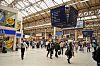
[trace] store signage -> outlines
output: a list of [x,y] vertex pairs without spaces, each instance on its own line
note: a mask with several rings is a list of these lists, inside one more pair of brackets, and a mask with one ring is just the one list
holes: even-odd
[[16,31],[14,30],[8,30],[4,29],[3,32],[3,34],[15,35],[16,33]]
[[92,30],[84,30],[83,32],[82,30],[83,36],[84,37],[92,37],[92,35],[94,31]]
[[17,38],[18,37],[21,37],[21,34],[20,33],[16,33]]
[[3,34],[3,29],[0,29],[0,34]]

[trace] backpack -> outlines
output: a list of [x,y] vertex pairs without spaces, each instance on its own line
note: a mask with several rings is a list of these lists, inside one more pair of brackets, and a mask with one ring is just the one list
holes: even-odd
[[96,62],[97,60],[96,55],[96,51],[95,51],[93,52],[92,53],[92,57]]

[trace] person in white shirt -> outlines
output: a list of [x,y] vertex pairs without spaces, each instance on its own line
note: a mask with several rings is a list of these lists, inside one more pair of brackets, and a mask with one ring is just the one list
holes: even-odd
[[65,44],[64,41],[61,41],[60,44],[61,53],[63,56],[63,49]]

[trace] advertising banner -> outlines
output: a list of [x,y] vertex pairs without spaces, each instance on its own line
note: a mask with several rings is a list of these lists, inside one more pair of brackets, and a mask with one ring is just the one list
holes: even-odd
[[9,37],[9,39],[7,39],[6,44],[6,48],[9,48],[7,49],[12,48],[13,44],[13,40],[14,41],[12,37]]
[[4,17],[5,19],[4,14],[3,9],[2,11],[0,8],[0,23],[3,23],[4,21]]
[[8,27],[13,27],[14,29],[15,25],[15,21],[16,15],[14,13],[8,12],[7,11],[5,18],[5,20],[4,25]]
[[17,31],[21,32],[20,31],[21,27],[21,23],[19,22],[17,22],[17,26],[16,27]]

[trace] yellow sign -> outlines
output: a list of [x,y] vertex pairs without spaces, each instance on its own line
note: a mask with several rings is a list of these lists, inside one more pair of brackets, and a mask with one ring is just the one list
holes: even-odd
[[21,27],[21,24],[17,22],[17,28],[16,26],[17,31],[20,31]]
[[10,40],[6,41],[6,48],[12,48],[13,41],[9,39]]
[[7,24],[12,25],[14,24],[14,19],[13,18],[9,18],[6,20]]

